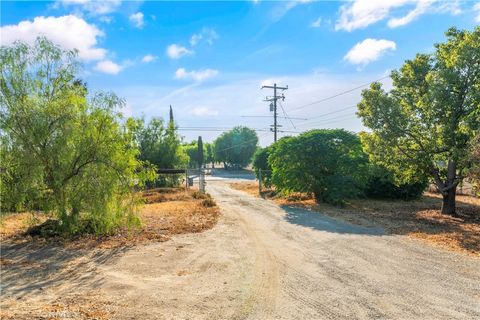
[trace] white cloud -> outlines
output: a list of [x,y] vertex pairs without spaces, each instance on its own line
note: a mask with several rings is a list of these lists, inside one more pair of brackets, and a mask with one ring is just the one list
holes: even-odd
[[114,12],[121,4],[121,0],[97,0],[93,1],[89,0],[57,0],[54,5],[57,9],[61,5],[65,7],[72,7],[80,9],[89,13],[93,15],[102,15]]
[[274,7],[270,13],[273,22],[277,22],[281,20],[287,13],[298,5],[302,3],[301,1],[282,1],[275,7]]
[[387,52],[396,50],[396,46],[395,42],[383,39],[379,40],[375,39],[368,38],[363,41],[358,43],[345,55],[344,59],[352,64],[365,66],[371,62],[378,60],[381,56]]
[[95,70],[105,73],[109,74],[113,74],[113,75],[117,74],[122,70],[122,66],[119,65],[115,63],[110,60],[105,60],[98,62],[95,67]]
[[194,54],[194,50],[190,50],[182,46],[175,44],[170,44],[172,45],[168,46],[166,51],[168,56],[169,57],[173,59],[177,59],[181,57],[186,55],[190,55]]
[[479,2],[475,4],[473,8],[477,15],[475,21],[479,23],[480,23],[480,2]]
[[1,45],[9,45],[18,40],[25,42],[32,45],[38,36],[44,36],[53,42],[65,49],[78,49],[79,53],[79,58],[86,61],[103,59],[107,53],[107,49],[97,48],[97,38],[103,36],[103,32],[94,25],[88,23],[81,18],[71,15],[57,17],[37,17],[32,21],[25,20],[15,25],[7,25],[0,28]]
[[212,28],[203,27],[201,31],[198,33],[192,35],[190,39],[190,43],[192,47],[193,46],[197,45],[200,41],[204,40],[206,42],[210,45],[212,45],[215,40],[219,37],[217,32]]
[[421,15],[422,15],[428,11],[433,1],[429,0],[419,1],[414,9],[409,12],[404,16],[400,18],[391,18],[388,22],[388,26],[392,28],[393,28],[405,25],[411,22],[416,18]]
[[99,18],[99,22],[100,21],[104,23],[109,24],[115,20],[114,17],[110,16],[102,16]]
[[134,25],[136,27],[141,29],[144,25],[144,14],[141,12],[136,12],[138,13],[131,14],[129,17],[130,23],[131,21]]
[[150,54],[145,55],[142,59],[143,64],[144,63],[147,63],[152,62],[157,59],[157,57]]
[[195,107],[189,112],[192,114],[199,117],[212,116],[216,116],[219,114],[218,110],[213,109],[206,107]]
[[383,0],[357,0],[350,4],[341,6],[340,11],[340,17],[336,24],[335,29],[338,30],[342,30],[350,31],[361,28],[364,28],[387,17],[391,9],[402,6],[411,1],[412,0],[391,0],[387,1]]
[[458,15],[462,13],[461,5],[460,4],[460,0],[453,0],[449,1],[444,1],[440,4],[436,6],[435,7],[434,11],[440,13],[449,13],[452,15]]
[[213,69],[209,69],[197,70],[188,71],[187,72],[185,68],[180,68],[176,70],[175,74],[175,78],[178,79],[190,79],[199,82],[206,80],[215,76],[218,74],[218,70]]
[[[352,31],[356,29],[360,29],[385,19],[388,19],[388,27],[393,28],[405,25],[411,22],[422,15],[427,14],[431,14],[448,13],[454,15],[461,13],[460,2],[457,0],[450,1],[430,0],[355,0],[340,7],[340,16],[335,25],[335,30],[341,30]],[[413,8],[404,15],[400,17],[392,17],[392,11],[404,7],[413,7]]]
[[311,23],[311,27],[318,28],[321,26],[321,25],[322,20],[320,16],[319,18],[318,18],[314,21]]
[[193,34],[191,37],[190,42],[191,46],[194,46],[200,42],[200,41],[203,37],[204,36],[200,33],[196,34]]

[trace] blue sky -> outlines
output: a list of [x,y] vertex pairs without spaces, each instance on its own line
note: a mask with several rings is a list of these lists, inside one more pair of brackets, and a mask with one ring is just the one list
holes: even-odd
[[[397,0],[387,1],[361,0],[344,2],[336,1],[230,1],[222,2],[106,1],[69,0],[47,2],[1,1],[1,43],[6,46],[16,40],[30,42],[41,33],[65,48],[78,48],[83,67],[82,76],[93,91],[113,91],[126,100],[125,114],[149,118],[154,116],[167,117],[169,104],[173,106],[177,123],[186,140],[193,140],[200,134],[208,141],[216,137],[220,131],[200,131],[187,128],[202,127],[229,128],[239,124],[259,129],[262,145],[270,144],[274,135],[267,131],[272,121],[267,103],[262,101],[269,91],[260,89],[261,85],[275,82],[289,86],[282,106],[289,116],[308,120],[280,120],[284,130],[298,132],[314,128],[331,128],[340,127],[355,131],[363,130],[360,120],[355,117],[355,105],[359,100],[361,89],[319,103],[303,106],[383,77],[419,52],[432,52],[434,42],[444,41],[444,32],[451,26],[470,30],[480,23],[480,3],[472,1]],[[241,115],[257,115],[266,117],[246,118]],[[389,88],[389,78],[381,80]]]

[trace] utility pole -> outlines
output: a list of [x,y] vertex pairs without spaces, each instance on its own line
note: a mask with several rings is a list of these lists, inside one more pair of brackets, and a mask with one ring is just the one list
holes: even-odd
[[279,87],[275,82],[273,86],[262,86],[262,90],[264,88],[272,89],[274,90],[274,94],[272,98],[266,98],[265,101],[273,101],[274,122],[273,126],[274,136],[274,142],[278,141],[277,140],[278,123],[277,120],[277,99],[282,99],[284,100],[285,98],[283,94],[283,92],[281,96],[277,96],[277,89],[283,91],[288,89],[288,86],[283,87]]

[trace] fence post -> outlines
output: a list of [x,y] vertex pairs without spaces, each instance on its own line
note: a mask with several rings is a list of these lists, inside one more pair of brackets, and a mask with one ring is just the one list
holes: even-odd
[[262,191],[262,171],[260,168],[258,172],[259,188],[259,195],[261,195]]
[[188,179],[189,175],[188,177],[188,170],[189,169],[185,168],[185,187],[187,191],[188,189],[188,183],[189,185]]
[[199,189],[201,193],[205,193],[205,172],[203,168],[200,168],[199,171]]

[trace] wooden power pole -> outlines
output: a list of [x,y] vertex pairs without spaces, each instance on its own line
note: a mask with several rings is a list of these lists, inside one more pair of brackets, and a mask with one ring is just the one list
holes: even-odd
[[273,108],[271,108],[271,112],[272,110],[274,114],[274,122],[273,126],[274,138],[274,142],[278,141],[277,140],[277,135],[279,124],[278,126],[277,115],[278,115],[277,110],[277,99],[284,99],[285,98],[283,94],[280,96],[277,95],[277,90],[281,90],[283,91],[288,89],[288,86],[283,87],[279,87],[275,82],[273,86],[262,86],[262,90],[264,88],[273,89],[274,93],[273,97],[271,98],[266,97],[265,101],[268,101],[273,102]]

